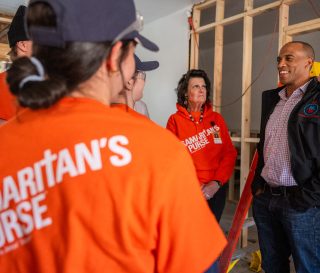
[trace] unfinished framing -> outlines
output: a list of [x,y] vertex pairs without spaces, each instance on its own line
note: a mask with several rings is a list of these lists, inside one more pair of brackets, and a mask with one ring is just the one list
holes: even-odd
[[[214,105],[221,105],[222,85],[222,80],[223,42],[223,34],[224,26],[238,22],[243,20],[243,52],[242,91],[247,90],[246,94],[242,98],[241,137],[233,137],[232,141],[241,143],[240,189],[241,194],[249,171],[251,158],[250,157],[250,144],[259,142],[259,138],[251,138],[250,134],[251,114],[251,88],[250,88],[252,77],[252,53],[253,31],[253,17],[273,9],[279,9],[279,35],[278,46],[279,50],[286,42],[292,41],[293,36],[315,31],[320,29],[320,18],[292,25],[288,25],[289,19],[289,6],[303,0],[279,0],[257,8],[253,8],[253,0],[244,0],[244,12],[224,19],[225,0],[209,0],[193,7],[193,17],[194,31],[191,32],[190,69],[194,68],[198,68],[199,52],[199,34],[215,29],[214,59],[213,80],[214,78],[213,91],[213,99]],[[201,11],[215,5],[216,7],[216,21],[212,23],[200,27]],[[247,234],[244,230],[242,237],[242,246],[247,246]],[[231,183],[229,193],[233,194],[233,186]],[[214,108],[215,111],[220,112],[220,108]]]
[[10,49],[8,44],[7,41],[7,32],[9,28],[9,26],[12,20],[12,16],[1,14],[0,15],[0,61],[7,60],[8,60],[8,58],[7,53],[8,53]]

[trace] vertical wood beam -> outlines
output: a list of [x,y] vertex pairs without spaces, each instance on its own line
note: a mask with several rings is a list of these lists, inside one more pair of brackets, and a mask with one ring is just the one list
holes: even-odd
[[289,20],[289,6],[286,4],[282,4],[279,8],[279,36],[278,47],[278,51],[280,51],[280,50],[285,43],[289,42],[291,37],[287,36],[287,35],[284,29],[288,26]]
[[[242,193],[250,167],[250,143],[245,142],[245,138],[250,138],[251,112],[251,89],[250,85],[252,80],[252,57],[253,23],[253,18],[246,14],[244,18],[243,33],[243,56],[242,79],[242,91],[247,93],[242,97],[242,106],[241,129],[241,161],[240,184],[240,194]],[[241,246],[243,247],[247,246],[247,240],[248,234],[247,229],[244,229],[241,236],[242,240]],[[244,11],[253,10],[253,0],[245,0]]]
[[[252,79],[252,45],[253,23],[253,18],[249,16],[244,16],[243,37],[243,56],[242,79],[242,90],[243,92],[247,91],[245,95],[242,98],[242,108],[241,131],[241,192],[243,191],[244,185],[249,169],[250,160],[249,157],[250,153],[249,144],[245,142],[245,138],[250,138],[250,126],[251,104],[251,86],[249,89]],[[245,0],[245,10],[252,9],[253,5],[253,0]]]
[[[220,107],[222,100],[221,101],[222,94],[222,77],[223,55],[223,45],[224,25],[217,25],[215,28],[215,38],[214,57],[213,80],[213,104]],[[224,18],[225,0],[216,0],[216,22],[221,22]],[[221,113],[221,108],[219,107],[214,107],[215,111]]]
[[[190,35],[191,42],[190,63],[190,69],[194,69],[198,68],[199,62],[199,50],[198,45],[200,48],[199,35],[199,34],[193,30],[191,30]],[[196,30],[199,28],[200,24],[200,20],[201,12],[199,9],[195,8],[194,7],[192,17],[194,29]]]
[[6,54],[10,51],[10,49],[9,45],[4,43],[0,43],[0,60],[8,60],[9,58],[10,57]]

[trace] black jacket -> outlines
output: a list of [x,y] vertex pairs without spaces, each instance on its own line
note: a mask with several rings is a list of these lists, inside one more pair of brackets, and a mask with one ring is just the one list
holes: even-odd
[[[316,206],[320,206],[320,84],[316,78],[312,78],[303,97],[294,108],[291,113],[288,122],[288,141],[290,154],[291,168],[292,174],[299,187],[293,194],[289,195],[289,199],[292,206],[298,209],[304,209]],[[265,137],[265,130],[268,120],[280,98],[278,94],[283,87],[271,90],[264,91],[262,95],[262,109],[260,135],[260,141],[257,147],[259,156],[258,163],[252,185],[252,189],[253,195],[259,188],[263,188],[266,182],[261,176],[261,172],[264,166],[263,150]]]

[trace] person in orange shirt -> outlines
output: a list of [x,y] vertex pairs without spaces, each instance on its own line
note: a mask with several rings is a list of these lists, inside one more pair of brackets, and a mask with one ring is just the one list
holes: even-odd
[[33,44],[33,58],[22,57],[14,61],[8,72],[8,83],[17,100],[24,109],[0,128],[0,272],[31,273],[61,273],[65,272],[90,273],[106,272],[119,273],[131,272],[148,273],[154,272],[173,273],[181,272],[190,273],[204,272],[218,257],[226,243],[223,233],[207,206],[199,188],[192,161],[185,149],[173,135],[145,119],[138,119],[119,109],[110,108],[111,98],[117,95],[131,78],[135,70],[134,52],[137,41],[150,50],[159,50],[156,45],[139,34],[142,24],[141,16],[136,17],[133,0],[80,0],[76,1],[54,0],[30,0],[26,19]]
[[135,53],[134,57],[135,61],[135,72],[132,78],[127,82],[123,91],[116,98],[112,99],[112,105],[119,108],[123,109],[128,112],[132,113],[133,115],[138,117],[141,116],[145,116],[149,118],[149,114],[148,113],[147,108],[145,108],[146,112],[144,111],[142,112],[136,111],[143,107],[143,104],[139,104],[140,108],[136,109],[136,103],[139,103],[143,96],[143,90],[145,85],[146,77],[146,71],[156,70],[159,66],[159,63],[156,61],[146,61],[142,62],[139,57]]
[[[24,24],[24,18],[26,10],[26,6],[19,6],[17,11],[13,18],[7,34],[8,38],[9,45],[11,49],[9,55],[12,61],[19,57],[24,56],[31,56],[32,48],[32,42],[28,39]],[[8,120],[15,115],[17,110],[17,106],[14,97],[10,92],[7,85],[6,78],[7,74],[4,72],[0,74],[0,124]]]
[[167,124],[167,128],[174,133],[185,146],[192,157],[203,193],[208,202],[210,208],[219,222],[226,202],[226,184],[232,173],[234,168],[237,153],[231,141],[226,124],[221,115],[213,111],[209,98],[211,86],[210,81],[206,73],[202,70],[192,69],[182,76],[178,83],[177,92],[178,99],[177,106],[177,112],[169,117]]

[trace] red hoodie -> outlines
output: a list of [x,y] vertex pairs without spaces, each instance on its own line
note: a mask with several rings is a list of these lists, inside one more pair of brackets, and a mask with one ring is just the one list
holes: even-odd
[[224,120],[221,115],[213,111],[210,104],[205,105],[204,109],[202,122],[200,122],[200,112],[193,112],[191,113],[195,121],[191,120],[188,112],[185,108],[178,104],[177,105],[177,111],[175,114],[171,115],[167,123],[167,128],[177,136],[187,148],[192,157],[200,183],[207,183],[213,180],[217,180],[224,184],[230,177],[234,168],[237,152],[233,145]]

